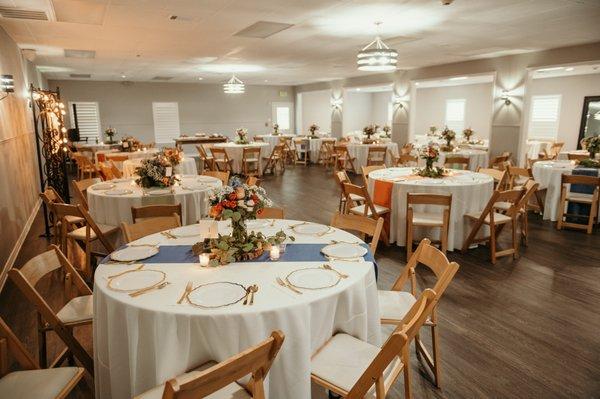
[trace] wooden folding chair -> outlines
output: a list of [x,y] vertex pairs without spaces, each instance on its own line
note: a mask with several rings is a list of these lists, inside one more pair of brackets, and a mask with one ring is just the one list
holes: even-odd
[[197,145],[196,148],[200,158],[201,165],[203,171],[206,167],[209,170],[213,171],[217,170],[216,168],[215,161],[213,156],[209,156],[206,151],[202,145]]
[[131,207],[131,211],[133,223],[144,220],[148,218],[154,218],[159,217],[170,216],[174,214],[178,215],[181,223],[182,208],[181,204],[165,205],[151,205],[136,207]]
[[[491,197],[483,211],[465,214],[465,217],[475,222],[468,236],[463,243],[462,251],[464,254],[472,243],[485,242],[489,242],[492,263],[495,264],[498,257],[512,255],[515,260],[518,256],[517,226],[518,208],[518,204],[524,193],[524,190],[494,191]],[[498,251],[497,246],[498,226],[510,222],[512,231],[512,247],[508,249]],[[480,238],[475,238],[483,225],[489,226],[490,231],[490,235]],[[512,204],[508,208],[504,207],[500,209],[503,213],[498,212],[499,208],[495,204],[504,202]]]
[[562,149],[564,145],[564,142],[554,142],[556,143],[552,143],[550,147],[547,151],[549,158],[553,159],[557,159],[559,154]]
[[[526,246],[528,243],[528,210],[530,206],[530,201],[535,194],[539,186],[540,185],[530,178],[521,187],[524,191],[523,195],[516,207],[518,214],[518,218],[520,222],[521,236],[521,240]],[[497,209],[507,212],[513,204],[500,202],[495,204]],[[505,225],[505,224],[499,226],[497,233],[499,234]]]
[[106,162],[110,162],[115,165],[116,168],[120,171],[122,171],[122,166],[125,161],[129,160],[129,156],[128,155],[124,155],[121,153],[116,153],[114,154],[108,153],[105,154]]
[[397,166],[402,167],[413,166],[417,166],[418,160],[417,156],[416,156],[409,154],[402,154],[398,157],[394,157],[394,165]]
[[214,161],[213,161],[216,167],[216,170],[220,171],[224,171],[233,172],[232,162],[234,162],[229,158],[225,148],[213,147],[210,149]]
[[360,232],[363,236],[366,235],[372,237],[370,245],[371,251],[374,257],[383,227],[384,221],[382,217],[377,220],[364,216],[349,214],[343,214],[337,211],[332,218],[330,225],[336,228]]
[[[80,270],[88,280],[91,281],[93,273],[91,260],[92,256],[103,257],[114,251],[114,247],[106,236],[114,233],[118,231],[118,226],[105,225],[96,223],[86,209],[81,205],[59,204],[53,204],[57,217],[61,219],[61,249],[66,256],[68,247],[67,242],[70,239],[77,243],[85,252],[85,263]],[[85,226],[73,230],[69,230],[68,225],[65,221],[70,216],[79,217],[85,219]],[[98,240],[107,252],[103,253],[92,250],[92,244]]]
[[368,187],[368,178],[370,173],[377,170],[386,169],[386,165],[372,165],[370,166],[362,166],[361,169],[363,182],[365,187]]
[[274,146],[274,147],[269,157],[263,157],[264,166],[263,169],[263,174],[266,174],[269,169],[274,174],[277,166],[280,165],[282,171],[285,171],[285,163],[284,144],[278,144]]
[[[431,335],[433,356],[431,356],[423,344],[418,333],[415,337],[415,345],[418,358],[424,357],[425,363],[432,372],[436,386],[441,388],[441,360],[438,331],[437,305],[460,266],[455,262],[449,262],[446,256],[441,251],[434,247],[428,239],[423,239],[403,269],[390,291],[378,290],[380,315],[382,324],[401,324],[415,302],[417,297],[417,268],[420,264],[431,270],[435,278],[435,284],[432,288],[436,295],[429,319],[424,324],[431,328]],[[410,285],[410,291],[406,292],[402,289],[408,281]]]
[[[592,234],[594,224],[598,215],[598,207],[600,184],[600,177],[580,175],[571,175],[563,174],[561,177],[561,197],[559,205],[559,215],[556,229],[560,230],[564,227],[586,230],[587,234]],[[577,218],[582,216],[568,213],[568,203],[581,204],[586,204],[590,206],[590,212],[588,218],[588,222],[584,224],[566,221],[566,217]],[[591,194],[580,193],[569,191],[571,185],[576,185],[583,186],[588,186],[593,190]]]
[[294,138],[293,141],[296,156],[294,164],[302,164],[306,166],[310,163],[310,139],[306,138]]
[[163,216],[147,218],[136,223],[130,224],[123,222],[121,224],[121,229],[126,243],[129,243],[143,237],[166,230],[179,227],[181,227],[180,216],[174,213],[170,216]]
[[77,180],[72,180],[72,185],[77,198],[80,204],[84,206],[85,209],[89,209],[88,207],[87,194],[87,189],[91,186],[100,182],[100,178],[89,178],[91,179]]
[[295,150],[292,145],[292,142],[290,137],[280,137],[279,139],[279,143],[283,146],[282,151],[282,152],[284,163],[288,162],[290,163],[294,163],[296,156]]
[[381,147],[371,146],[368,148],[367,159],[367,166],[376,165],[381,165],[385,166],[386,162],[387,154],[387,147],[385,146]]
[[117,166],[113,160],[109,160],[110,164],[111,171],[115,179],[116,178],[121,178],[123,177],[122,172]]
[[[51,245],[49,250],[31,259],[20,269],[14,268],[9,271],[10,277],[23,294],[36,309],[38,314],[38,341],[40,365],[46,368],[47,360],[47,353],[46,336],[48,331],[54,331],[68,347],[52,363],[50,367],[54,367],[60,364],[66,359],[74,356],[93,377],[94,371],[93,360],[73,335],[73,329],[78,326],[89,325],[93,322],[93,303],[92,292],[71,264],[57,246]],[[64,294],[65,303],[59,311],[55,312],[37,290],[36,286],[42,278],[59,269],[64,273]]]
[[510,156],[503,155],[499,155],[501,156],[496,156],[490,160],[489,167],[490,168],[503,170],[501,168],[504,162],[508,161],[509,157]]
[[[366,187],[354,185],[350,183],[343,183],[344,191],[347,202],[351,194],[355,194],[364,198],[364,203],[347,209],[348,213],[370,217],[376,220],[392,212],[389,208],[379,205],[373,203]],[[389,242],[385,229],[382,233],[384,242],[387,246]]]
[[494,179],[494,189],[500,191],[506,190],[508,182],[509,176],[508,172],[503,170],[496,169],[490,168],[484,168],[478,167],[477,172],[488,175]]
[[205,171],[201,174],[207,176],[208,176],[220,179],[222,182],[223,186],[227,185],[229,181],[230,172],[228,171]]
[[576,161],[576,163],[580,163],[582,161],[590,158],[588,154],[581,154],[567,153],[568,160]]
[[242,155],[242,174],[246,176],[252,176],[260,174],[260,167],[259,163],[261,155],[261,151],[260,147],[244,147]]
[[[220,363],[212,361],[205,364],[194,370],[169,380],[164,384],[135,397],[134,399],[185,399],[210,397],[245,398],[265,399],[264,380],[283,343],[285,337],[281,331],[274,331],[268,339]],[[251,375],[249,381],[246,385],[242,385],[238,382],[248,375]]]
[[[65,399],[83,377],[85,369],[78,367],[65,367],[46,369],[41,369],[34,360],[21,342],[8,326],[2,318],[0,318],[0,397],[16,399],[21,397],[26,392],[27,397],[39,399]],[[21,370],[15,372],[9,372],[9,367],[11,363],[10,354],[19,365]]]
[[404,145],[403,145],[401,149],[400,150],[400,155],[410,155],[414,149],[414,145],[412,143],[408,143]]
[[[53,235],[52,243],[57,244],[61,242],[61,219],[57,216],[53,205],[56,203],[64,203],[63,199],[53,187],[49,187],[43,192],[39,194],[40,197],[48,209],[50,221],[52,223]],[[69,224],[68,229],[74,229],[81,226],[84,221],[84,219],[77,217],[68,216],[65,221]]]
[[323,345],[311,359],[311,380],[315,383],[344,398],[355,399],[367,397],[381,399],[385,398],[401,372],[404,377],[404,397],[408,399],[412,398],[411,390],[410,363],[410,344],[426,321],[432,310],[435,303],[436,294],[432,289],[426,289],[412,307],[381,348],[344,333],[338,333]]
[[467,157],[453,156],[447,156],[445,159],[444,165],[445,167],[449,167],[451,169],[468,170],[469,166],[469,158]]
[[260,186],[261,182],[262,181],[255,176],[248,176],[246,179],[246,184],[250,186]]
[[283,208],[271,207],[265,207],[257,214],[257,218],[260,219],[284,219],[284,210]]
[[86,156],[78,153],[74,153],[73,157],[77,165],[78,171],[78,179],[81,180],[86,178],[92,178],[99,175],[99,172],[94,163]]
[[349,170],[355,173],[357,172],[354,165],[354,161],[356,158],[350,156],[346,145],[334,145],[335,162],[336,170],[343,170],[347,171]]
[[525,184],[528,180],[533,179],[533,175],[530,168],[522,168],[510,165],[506,168],[509,175],[509,189],[518,189],[523,188]]
[[321,144],[319,149],[319,153],[317,161],[318,164],[323,164],[327,168],[331,166],[336,164],[334,148],[336,142],[336,138],[321,139]]
[[349,201],[346,197],[344,190],[343,184],[346,183],[351,183],[351,182],[347,174],[344,170],[335,172],[334,176],[341,189],[339,203],[338,211],[342,213],[347,213],[347,206],[352,207],[363,204],[365,200],[362,196],[354,194],[350,194]]
[[115,178],[112,171],[111,167],[107,164],[103,162],[99,162],[98,165],[99,173],[102,179],[102,180],[106,181],[111,180]]
[[[407,193],[407,200],[406,223],[406,246],[407,260],[411,257],[412,253],[413,239],[413,227],[440,228],[440,240],[436,242],[440,244],[442,252],[446,254],[448,247],[448,238],[452,199],[452,195],[446,195],[419,193]],[[442,207],[442,212],[427,212],[415,211],[414,205]]]

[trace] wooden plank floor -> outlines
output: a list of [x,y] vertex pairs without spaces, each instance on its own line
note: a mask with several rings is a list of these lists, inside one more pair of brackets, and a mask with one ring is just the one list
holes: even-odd
[[[528,247],[521,247],[521,257],[516,262],[509,258],[501,259],[494,267],[489,261],[489,254],[486,248],[471,250],[466,254],[450,253],[449,258],[459,263],[461,267],[439,306],[442,361],[442,389],[436,389],[413,356],[413,391],[416,398],[600,398],[600,236],[597,228],[594,236],[577,231],[556,231],[553,224],[535,215],[530,215],[530,242]],[[290,167],[283,175],[265,177],[263,185],[276,204],[285,208],[287,218],[327,223],[337,208],[338,189],[330,173],[321,167]],[[33,353],[37,352],[33,311],[9,280],[0,296],[0,313]],[[395,246],[381,246],[378,251],[379,287],[389,289],[405,263],[405,250]],[[17,266],[44,250],[48,242],[37,237],[43,228],[39,217],[16,261]],[[91,352],[91,328],[83,328],[77,334]],[[403,384],[400,378],[389,397],[403,398]],[[81,383],[74,397],[90,398],[91,390]],[[41,287],[57,300],[53,290],[58,281],[49,280]],[[55,353],[59,348],[57,339],[51,339],[49,348]],[[420,283],[427,284],[431,276],[425,274]]]

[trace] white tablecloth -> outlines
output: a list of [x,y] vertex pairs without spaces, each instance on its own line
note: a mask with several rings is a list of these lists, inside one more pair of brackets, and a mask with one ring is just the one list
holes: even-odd
[[547,188],[544,204],[544,210],[543,219],[546,220],[556,221],[558,218],[558,210],[561,192],[561,174],[570,174],[575,167],[575,165],[569,161],[539,161],[533,164],[532,169],[534,180],[540,184],[540,188]]
[[256,142],[248,144],[237,144],[233,142],[226,143],[219,143],[214,145],[213,147],[218,148],[223,148],[225,149],[230,160],[232,160],[232,167],[234,173],[242,173],[242,167],[243,149],[250,147],[259,147],[261,150],[259,160],[259,174],[261,174],[263,166],[262,157],[268,157],[271,153],[269,149],[270,147],[269,143],[265,142]]
[[[89,211],[96,223],[118,226],[121,222],[132,223],[131,208],[153,203],[160,200],[157,196],[145,195],[143,190],[135,184],[133,179],[117,179],[106,183],[115,182],[115,188],[121,188],[133,190],[131,194],[121,195],[108,195],[106,190],[95,190],[93,185],[87,191]],[[174,186],[173,203],[182,203],[182,224],[194,224],[208,214],[208,198],[214,189],[222,185],[220,180],[211,176],[182,176],[181,181],[181,186]],[[188,189],[185,185],[197,184],[202,182],[203,188]]]
[[[274,279],[296,269],[321,266],[323,262],[245,262],[217,268],[200,268],[198,264],[149,264],[144,267],[164,271],[170,284],[164,289],[135,298],[107,289],[107,276],[132,267],[124,265],[100,265],[95,273],[94,302],[94,350],[96,398],[129,398],[209,360],[221,361],[265,339],[275,328],[285,333],[285,340],[266,380],[266,395],[272,399],[310,399],[310,357],[335,333],[344,332],[377,345],[381,342],[376,280],[372,263],[336,262],[331,264],[338,270],[351,276],[332,288],[305,292],[300,296],[276,284]],[[253,306],[244,306],[240,303],[218,309],[204,309],[185,304],[175,304],[189,280],[196,286],[206,282],[229,281],[247,285],[256,283],[260,287]],[[294,234],[299,243],[329,243],[331,239],[359,241],[354,235],[337,230],[323,237]],[[189,245],[203,238],[199,237],[169,240],[159,234],[143,238],[138,242],[166,245]],[[271,235],[293,221],[277,221],[274,227],[267,226],[259,230]],[[227,228],[220,222],[219,231],[224,234]],[[203,232],[209,231],[203,223]]]
[[[160,151],[158,148],[151,148],[149,149],[129,152],[125,152],[116,150],[103,150],[95,152],[96,160],[98,162],[98,156],[102,154],[103,155],[108,155],[115,156],[113,155],[125,156],[129,159],[141,159],[153,157],[155,155]],[[120,168],[122,162],[115,162]]]
[[469,162],[468,169],[472,171],[477,171],[478,167],[487,168],[489,165],[489,155],[487,151],[480,150],[476,149],[461,149],[459,148],[454,151],[450,153],[444,152],[440,152],[438,163],[439,166],[443,166],[445,161],[446,157],[464,157],[469,158]]
[[[390,241],[395,242],[400,246],[406,246],[406,205],[408,193],[452,194],[452,201],[448,241],[448,250],[460,249],[471,228],[471,222],[465,218],[464,214],[483,210],[493,192],[493,178],[483,174],[466,171],[453,171],[453,176],[440,179],[422,179],[393,181],[390,222]],[[413,168],[390,168],[370,172],[368,182],[368,187],[372,197],[374,192],[375,180],[388,180],[408,176],[414,173]],[[439,228],[414,228],[414,240],[425,237],[439,238]],[[423,212],[441,212],[442,206],[415,206],[416,211]]]
[[348,152],[350,156],[356,158],[353,162],[357,173],[361,173],[361,166],[367,166],[367,162],[368,152],[370,147],[387,147],[386,163],[387,167],[393,165],[393,157],[399,157],[399,152],[397,143],[373,144],[352,143],[348,143],[347,146]]
[[[198,172],[195,159],[191,157],[187,157],[182,160],[182,162],[174,168],[174,174],[193,175],[197,175]],[[131,159],[123,162],[122,169],[123,177],[127,178],[132,177],[137,177],[135,174],[135,169],[141,165],[141,159]]]
[[547,148],[547,147],[549,143],[550,142],[542,141],[531,140],[527,142],[527,158],[532,159],[538,159],[539,157],[539,153],[543,152],[543,150]]
[[[572,150],[570,151],[561,151],[558,155],[558,159],[561,160],[568,160],[568,158],[569,154],[576,155],[584,155],[589,157],[589,152],[586,150]],[[600,159],[600,154],[596,154],[596,159]]]
[[282,137],[288,138],[292,139],[296,136],[291,134],[286,134],[274,135],[271,134],[267,135],[258,135],[255,137],[262,138],[269,146],[268,152],[271,153],[275,145],[279,144]]

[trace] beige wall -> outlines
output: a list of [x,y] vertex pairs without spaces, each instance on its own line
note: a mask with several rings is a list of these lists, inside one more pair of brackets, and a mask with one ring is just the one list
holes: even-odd
[[[192,134],[201,131],[212,133],[220,133],[234,138],[236,128],[248,128],[250,135],[270,132],[271,128],[264,125],[272,119],[271,102],[295,102],[295,94],[292,86],[246,86],[246,93],[242,95],[228,95],[223,92],[221,85],[209,84],[167,83],[152,83],[136,82],[128,86],[120,82],[84,81],[67,80],[54,81],[50,80],[50,87],[60,86],[63,101],[98,101],[102,131],[110,125],[117,129],[119,136],[131,134],[146,142],[154,141],[154,128],[152,110],[152,102],[178,102],[181,133]],[[294,129],[294,118],[292,114],[292,132]]]
[[344,134],[356,131],[361,131],[366,126],[373,123],[372,116],[372,93],[366,93],[350,91],[345,91],[343,99],[343,117],[342,126]]
[[372,122],[382,127],[389,124],[388,117],[388,105],[391,101],[392,92],[391,91],[387,92],[380,92],[372,93],[372,108],[371,112],[372,118]]
[[477,84],[430,88],[420,88],[416,90],[416,97],[413,101],[414,113],[414,131],[411,132],[411,138],[415,135],[426,134],[429,130],[429,126],[435,126],[439,129],[443,128],[445,124],[446,99],[465,99],[465,128],[470,127],[475,131],[477,138],[482,139],[489,139],[492,116],[493,87],[492,83]]
[[[566,77],[554,78],[532,79],[530,85],[529,95],[561,95],[561,106],[559,120],[559,131],[557,140],[565,143],[565,149],[569,150],[576,149],[579,135],[579,131],[583,107],[584,97],[589,96],[600,96],[600,73],[598,74],[570,76]],[[524,125],[527,131],[529,120],[530,107],[526,108],[526,119]]]
[[0,70],[2,74],[12,74],[15,81],[15,92],[0,102],[0,237],[0,267],[4,270],[14,248],[38,202],[38,191],[39,185],[36,162],[35,138],[33,133],[32,120],[27,101],[27,89],[30,81],[37,85],[38,76],[32,65],[23,59],[17,46],[1,27],[0,29]]
[[331,90],[322,90],[324,91],[306,92],[300,94],[301,107],[297,106],[297,111],[301,120],[301,124],[299,127],[298,132],[308,132],[309,126],[315,123],[320,127],[320,131],[325,132],[331,132],[331,127],[332,111],[330,102],[331,98]]

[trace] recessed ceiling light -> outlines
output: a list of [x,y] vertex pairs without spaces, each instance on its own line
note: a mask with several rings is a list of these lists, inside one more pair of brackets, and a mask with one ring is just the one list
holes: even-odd
[[252,72],[257,72],[265,69],[261,66],[257,65],[243,64],[210,64],[206,65],[200,65],[199,69],[203,71],[217,73],[238,73],[245,72],[243,73]]
[[417,86],[421,84],[419,82],[415,82],[416,87]]
[[361,89],[359,88],[357,88],[356,91],[361,91]]
[[564,69],[564,67],[548,67],[550,68],[545,68],[537,69],[536,72],[542,72],[555,71]]
[[574,67],[569,67],[564,70],[568,72],[575,70],[574,69]]
[[469,78],[466,76],[462,76],[460,77],[454,77],[449,79],[449,80],[454,81],[461,80],[465,80]]
[[121,78],[125,79],[126,77],[127,76],[123,74],[122,73]]
[[203,77],[198,77],[198,80],[203,80]]

